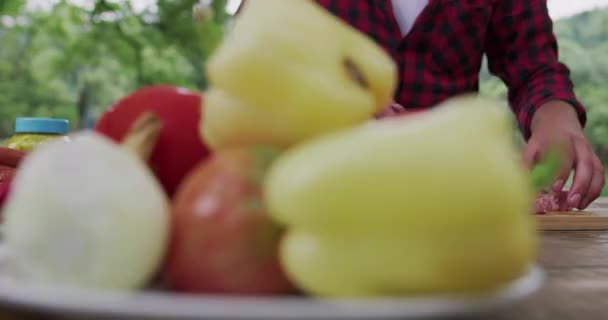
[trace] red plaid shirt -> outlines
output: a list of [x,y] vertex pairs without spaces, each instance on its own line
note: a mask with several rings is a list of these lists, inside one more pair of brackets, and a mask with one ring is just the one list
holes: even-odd
[[349,24],[370,36],[390,54],[399,66],[400,82],[395,98],[396,102],[409,109],[428,108],[454,95],[478,91],[479,75],[484,53],[488,56],[489,70],[504,81],[508,88],[509,103],[516,116],[525,137],[529,138],[531,118],[536,109],[549,100],[557,99],[566,101],[574,106],[583,125],[586,121],[585,109],[574,94],[568,68],[558,61],[557,46],[545,0],[431,0],[418,17],[410,33],[403,37],[394,16],[390,0],[315,0],[320,4]]

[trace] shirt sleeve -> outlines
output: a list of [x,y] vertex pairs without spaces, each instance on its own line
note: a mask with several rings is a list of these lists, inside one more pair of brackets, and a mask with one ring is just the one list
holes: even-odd
[[515,114],[521,130],[526,140],[531,136],[530,128],[532,117],[537,109],[546,102],[553,100],[561,100],[570,103],[578,114],[579,120],[584,127],[586,120],[586,110],[575,95],[568,67],[558,60],[558,52],[557,41],[553,31],[553,23],[548,12],[546,0],[495,0],[486,39],[486,52],[488,59],[488,65],[490,72],[503,80],[508,88],[508,98],[510,106]]

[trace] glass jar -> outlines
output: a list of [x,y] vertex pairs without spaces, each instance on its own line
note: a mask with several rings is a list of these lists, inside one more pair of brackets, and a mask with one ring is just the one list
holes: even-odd
[[8,141],[6,146],[11,149],[27,152],[31,151],[42,143],[59,139],[68,142],[69,140],[68,134],[69,132],[69,121],[64,119],[44,118],[17,118],[15,122],[15,127],[14,134]]

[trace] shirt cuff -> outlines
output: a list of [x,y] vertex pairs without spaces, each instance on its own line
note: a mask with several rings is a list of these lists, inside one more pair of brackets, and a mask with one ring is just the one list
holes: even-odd
[[535,95],[527,99],[527,100],[519,110],[517,116],[517,120],[521,131],[525,139],[528,140],[531,135],[531,125],[532,119],[535,113],[541,106],[550,101],[558,100],[566,102],[574,108],[577,114],[581,126],[585,127],[587,120],[587,115],[584,107],[574,94],[564,93],[553,93],[549,94],[543,94]]

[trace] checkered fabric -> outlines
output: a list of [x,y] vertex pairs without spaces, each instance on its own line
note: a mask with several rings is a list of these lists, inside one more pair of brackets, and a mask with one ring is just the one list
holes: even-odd
[[531,119],[538,107],[549,100],[557,99],[569,102],[576,110],[583,125],[587,122],[585,109],[575,96],[568,68],[558,60],[558,51],[556,39],[553,33],[553,23],[548,13],[546,0],[430,0],[427,6],[418,17],[411,31],[402,37],[390,0],[315,0],[321,5],[347,23],[370,36],[392,56],[399,66],[400,83],[394,100],[408,109],[428,108],[454,95],[478,91],[480,70],[484,54],[487,54],[489,70],[504,81],[508,88],[509,104],[515,114],[525,138],[529,138]]

